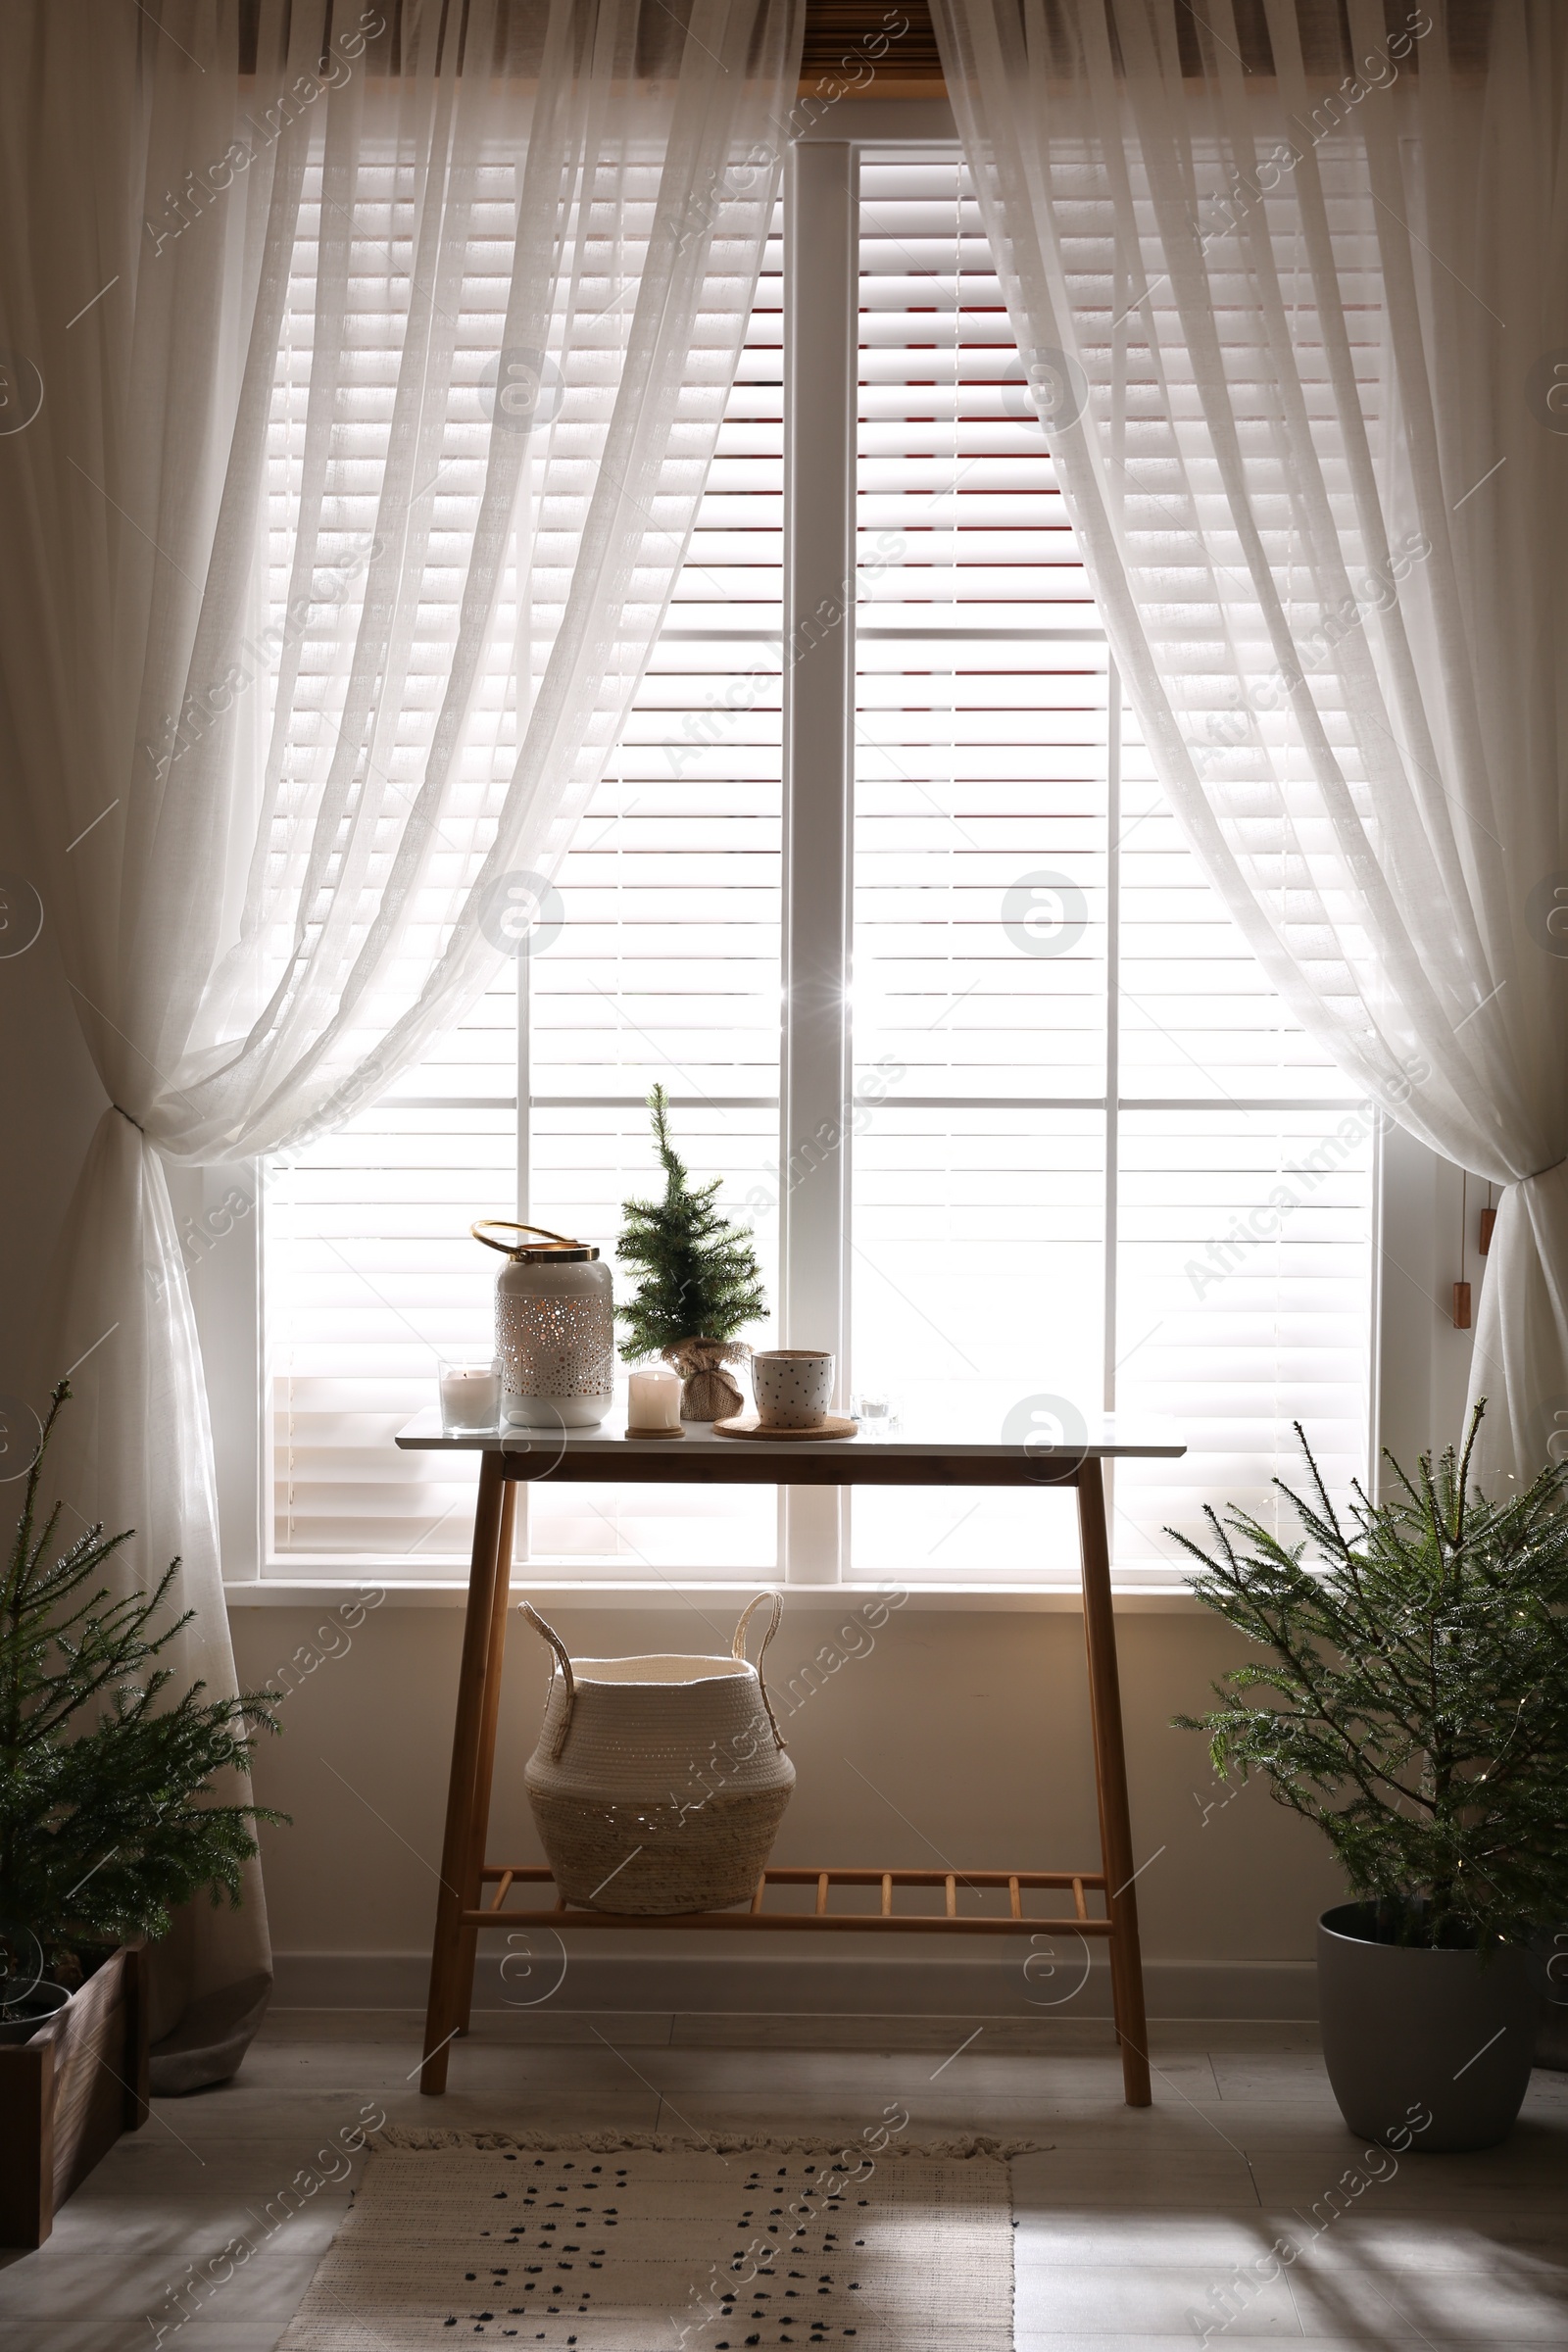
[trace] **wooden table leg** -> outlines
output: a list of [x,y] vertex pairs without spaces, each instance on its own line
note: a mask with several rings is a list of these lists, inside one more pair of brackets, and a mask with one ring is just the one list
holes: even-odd
[[1106,1879],[1113,2007],[1122,2059],[1126,2104],[1137,2107],[1150,2106],[1152,2097],[1132,1844],[1102,1465],[1097,1458],[1082,1462],[1076,1474],[1081,1544],[1084,1614],[1102,1864]]
[[465,2014],[460,1980],[466,1940],[460,1923],[473,1850],[472,1817],[478,1759],[483,1740],[487,1664],[496,1612],[496,1587],[500,1571],[505,1484],[500,1453],[487,1451],[481,1455],[468,1592],[459,1684],[420,2082],[421,2092],[435,2096],[445,2091],[450,2042]]
[[[480,1715],[480,1734],[469,1815],[470,1844],[460,1883],[466,1906],[477,1907],[483,1899],[482,1875],[487,1839],[514,1545],[516,1482],[505,1482],[500,1524],[498,1567],[494,1585]],[[478,1929],[463,1929],[458,1983],[458,2030],[461,2034],[469,2032]]]

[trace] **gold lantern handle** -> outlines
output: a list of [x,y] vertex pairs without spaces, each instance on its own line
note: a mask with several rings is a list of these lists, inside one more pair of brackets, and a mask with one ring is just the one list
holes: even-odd
[[485,1246],[509,1255],[518,1254],[516,1246],[491,1239],[486,1227],[518,1234],[534,1234],[547,1241],[571,1249],[580,1249],[584,1245],[569,1237],[564,1237],[550,1230],[509,1220],[486,1218],[470,1224],[470,1236]]

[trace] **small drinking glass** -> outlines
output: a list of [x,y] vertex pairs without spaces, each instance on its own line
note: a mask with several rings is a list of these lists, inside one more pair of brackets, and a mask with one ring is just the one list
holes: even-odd
[[898,1429],[900,1422],[898,1402],[885,1388],[860,1392],[854,1399],[853,1408],[861,1436],[871,1438],[888,1436]]

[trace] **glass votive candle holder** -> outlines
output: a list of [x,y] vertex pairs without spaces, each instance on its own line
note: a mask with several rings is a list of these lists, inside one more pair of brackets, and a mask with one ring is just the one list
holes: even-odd
[[900,1427],[900,1413],[897,1399],[884,1388],[858,1394],[854,1397],[853,1408],[862,1437],[888,1436]]
[[496,1431],[500,1400],[500,1370],[495,1360],[439,1363],[439,1388],[443,1432],[449,1436],[484,1435]]

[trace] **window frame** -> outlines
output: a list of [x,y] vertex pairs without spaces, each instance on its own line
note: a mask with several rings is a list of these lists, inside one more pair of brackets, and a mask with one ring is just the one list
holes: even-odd
[[[784,183],[784,648],[783,675],[783,887],[779,1097],[780,1167],[796,1160],[804,1140],[831,1132],[836,1141],[779,1200],[779,1344],[833,1344],[843,1373],[849,1362],[850,1209],[855,1101],[850,1001],[854,869],[855,558],[859,252],[857,178],[859,148],[956,142],[956,124],[944,100],[849,100],[790,147]],[[374,1584],[377,1563],[368,1555],[362,1572],[297,1572],[272,1550],[272,1392],[265,1323],[265,1189],[257,1162],[170,1171],[178,1225],[200,1236],[238,1194],[249,1205],[230,1219],[224,1248],[191,1257],[215,1447],[225,1586],[232,1598],[283,1602]],[[1368,1460],[1376,1465],[1381,1431],[1407,1426],[1411,1388],[1452,1384],[1431,1378],[1436,1350],[1398,1286],[1437,1291],[1382,1248],[1385,1155],[1379,1136],[1373,1165],[1374,1263]],[[886,1579],[850,1576],[849,1490],[779,1487],[778,1575],[794,1590],[880,1590]],[[1114,1405],[1117,1170],[1116,961],[1116,861],[1110,862],[1105,1095],[1105,1399]],[[578,1578],[548,1564],[533,1585],[575,1605],[663,1604],[716,1592],[713,1580]],[[916,1606],[1019,1608],[1076,1606],[1077,1567],[1011,1590],[913,1589]],[[1446,1165],[1405,1136],[1397,1138],[1400,1217],[1431,1225]],[[529,1106],[526,992],[520,985],[517,1082],[518,1214],[527,1215]],[[1167,1583],[1139,1570],[1120,1597],[1129,1606],[1192,1605],[1184,1574],[1173,1566]],[[462,1599],[466,1577],[461,1571],[387,1588],[398,1600]],[[1115,840],[1119,701],[1111,664],[1108,820]],[[835,606],[840,617],[813,633],[808,623]]]

